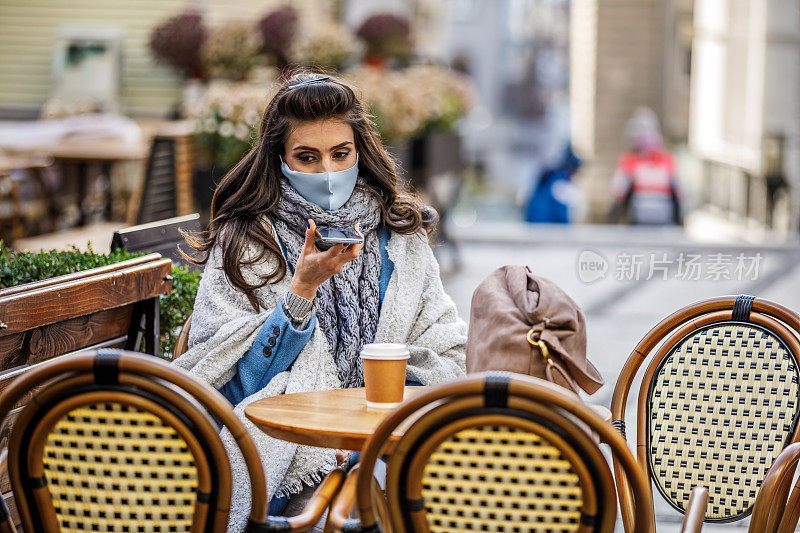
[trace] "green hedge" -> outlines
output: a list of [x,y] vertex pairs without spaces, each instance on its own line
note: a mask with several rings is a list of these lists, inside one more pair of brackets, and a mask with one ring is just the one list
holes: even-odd
[[[99,254],[93,251],[90,244],[88,251],[81,251],[74,247],[69,251],[13,252],[0,240],[0,288],[4,288],[103,266],[140,256],[146,254],[115,250],[108,254]],[[172,290],[160,299],[160,354],[166,358],[170,357],[180,328],[192,311],[201,275],[199,271],[188,270],[185,266],[172,266]]]

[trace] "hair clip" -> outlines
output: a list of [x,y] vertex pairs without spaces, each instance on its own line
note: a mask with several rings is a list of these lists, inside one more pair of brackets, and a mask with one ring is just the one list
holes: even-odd
[[319,78],[307,80],[288,86],[288,89],[292,89],[298,87],[308,85],[325,81],[331,78],[329,77],[331,76],[325,76]]

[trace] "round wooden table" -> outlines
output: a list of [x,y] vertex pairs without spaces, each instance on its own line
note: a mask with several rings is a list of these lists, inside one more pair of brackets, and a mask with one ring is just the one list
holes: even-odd
[[[283,440],[307,445],[348,450],[362,450],[367,441],[379,424],[392,409],[367,409],[364,388],[351,388],[280,395],[256,401],[245,407],[245,415],[255,424],[270,436]],[[396,442],[413,420],[409,418],[394,431],[387,444]],[[414,386],[405,388],[406,399],[427,389],[427,387]]]

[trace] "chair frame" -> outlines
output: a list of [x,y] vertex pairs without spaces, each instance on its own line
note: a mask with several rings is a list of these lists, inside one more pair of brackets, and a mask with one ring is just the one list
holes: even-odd
[[[797,366],[800,353],[800,341],[790,329],[800,333],[800,315],[777,303],[764,299],[741,295],[717,297],[691,304],[673,313],[654,326],[638,343],[627,360],[616,383],[611,403],[612,423],[623,437],[625,436],[625,408],[633,382],[648,356],[655,350],[646,369],[639,389],[637,412],[637,466],[648,479],[652,479],[653,473],[648,446],[649,419],[647,409],[647,401],[659,370],[674,350],[687,336],[713,324],[745,323],[766,329],[783,342],[788,352],[793,355]],[[631,489],[622,473],[622,465],[614,457],[614,469],[622,516],[625,531],[630,531],[634,518]],[[704,498],[701,494],[688,500],[685,523],[690,522],[697,523],[698,502]],[[751,509],[738,516],[722,519],[706,519],[704,504],[702,510],[702,522],[728,522],[741,519],[750,514]],[[800,437],[800,427],[797,423],[799,409],[790,436],[784,446]],[[659,491],[661,486],[656,482]],[[665,498],[674,507],[669,499]]]
[[[264,470],[253,440],[225,398],[209,385],[193,378],[183,370],[151,356],[119,350],[99,350],[56,359],[37,365],[14,381],[0,393],[0,423],[22,398],[33,389],[41,387],[32,400],[19,414],[9,441],[9,449],[0,451],[0,472],[7,468],[23,527],[25,531],[59,529],[41,461],[34,460],[41,456],[47,436],[58,419],[71,409],[80,405],[105,401],[132,404],[160,417],[177,431],[187,444],[195,459],[198,476],[198,493],[194,517],[207,525],[202,530],[222,531],[227,528],[232,482],[227,453],[219,436],[219,429],[214,419],[229,429],[246,461],[251,485],[251,503],[248,531],[307,531],[319,520],[344,480],[344,472],[337,468],[325,479],[302,514],[291,518],[269,516]],[[14,531],[14,526],[4,505],[0,501],[0,531]]]
[[173,361],[175,360],[188,350],[188,341],[191,328],[192,319],[193,313],[192,312],[187,318],[179,333],[179,334],[176,340],[171,359]]
[[767,474],[756,500],[749,529],[749,533],[793,533],[800,518],[800,478],[795,484],[790,494],[790,488],[800,457],[800,442],[794,442],[786,447],[775,461]]
[[[613,480],[598,446],[580,424],[597,434],[603,443],[607,443],[615,456],[619,455],[623,475],[630,476],[630,485],[635,488],[635,502],[639,511],[635,519],[635,533],[654,532],[652,499],[648,480],[639,468],[624,439],[613,427],[577,398],[555,385],[532,377],[505,373],[484,373],[471,375],[458,381],[439,385],[406,401],[383,420],[366,444],[358,470],[350,475],[332,507],[330,519],[335,527],[345,531],[381,531],[377,515],[373,495],[372,471],[392,432],[409,418],[418,416],[392,451],[387,471],[387,488],[389,527],[383,526],[388,531],[427,530],[426,514],[418,490],[421,484],[421,472],[429,451],[439,444],[437,438],[452,435],[460,420],[472,427],[481,421],[494,424],[515,417],[514,426],[546,431],[553,444],[563,451],[570,448],[587,452],[573,466],[582,464],[590,468],[601,464],[607,474],[606,479],[589,471],[575,472],[584,479],[600,480],[593,495],[587,492],[586,505],[600,513],[596,523],[587,522],[580,525],[578,532],[613,530],[617,503],[614,494]],[[353,501],[357,502],[361,521],[345,519]],[[401,498],[410,501],[404,510],[399,502]],[[528,420],[516,417],[526,413],[532,417]],[[560,423],[563,433],[553,431]],[[552,427],[543,427],[550,421]]]

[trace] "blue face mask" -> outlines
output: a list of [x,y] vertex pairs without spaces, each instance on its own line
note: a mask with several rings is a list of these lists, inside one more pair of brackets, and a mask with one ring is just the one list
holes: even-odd
[[291,170],[281,156],[281,170],[295,190],[308,201],[326,210],[336,210],[342,207],[350,197],[354,189],[358,173],[358,155],[355,164],[351,167],[342,171],[315,173],[309,173]]

